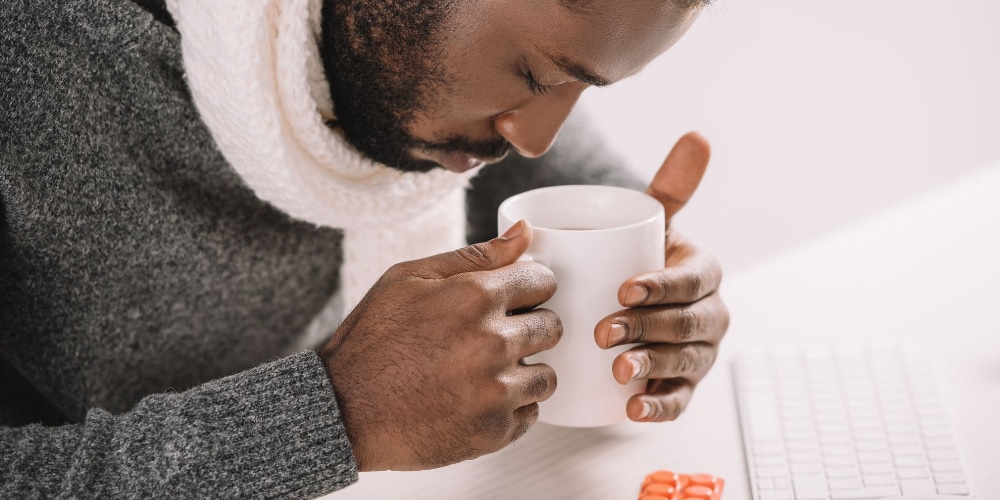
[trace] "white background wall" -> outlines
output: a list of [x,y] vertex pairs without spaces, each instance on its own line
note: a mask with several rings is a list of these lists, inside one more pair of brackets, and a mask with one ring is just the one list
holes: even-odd
[[592,89],[583,96],[583,107],[635,171],[647,179],[656,170],[675,140],[687,130],[701,130],[714,145],[714,158],[697,196],[675,221],[681,229],[719,257],[728,272],[736,271],[777,252],[944,183],[1000,157],[1000,0],[845,0],[715,0],[684,39],[637,76],[605,89]]

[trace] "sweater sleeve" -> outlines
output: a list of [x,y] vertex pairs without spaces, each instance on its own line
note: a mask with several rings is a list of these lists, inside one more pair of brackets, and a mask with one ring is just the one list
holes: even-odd
[[126,414],[114,415],[100,409],[90,409],[83,424],[46,427],[37,424],[12,428],[0,428],[0,498],[244,498],[248,497],[313,498],[357,482],[357,471],[351,449],[325,369],[314,351],[304,352],[178,393],[148,395]]

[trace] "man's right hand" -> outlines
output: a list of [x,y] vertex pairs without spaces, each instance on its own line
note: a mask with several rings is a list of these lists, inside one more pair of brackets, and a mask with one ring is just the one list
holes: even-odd
[[502,237],[444,254],[395,265],[386,272],[349,315],[320,354],[330,376],[359,470],[416,470],[443,466],[497,451],[524,434],[537,418],[538,402],[550,397],[556,386],[555,372],[546,364],[523,365],[520,359],[555,346],[563,331],[557,314],[545,309],[533,309],[553,296],[557,286],[550,270],[534,262],[516,262],[532,240],[532,227],[522,220]]

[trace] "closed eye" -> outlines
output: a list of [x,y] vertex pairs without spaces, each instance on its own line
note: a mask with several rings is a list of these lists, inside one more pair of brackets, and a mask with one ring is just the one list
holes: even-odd
[[551,90],[553,86],[549,85],[544,85],[538,82],[530,70],[525,70],[525,76],[526,82],[529,89],[533,94],[537,95],[541,95],[545,94]]

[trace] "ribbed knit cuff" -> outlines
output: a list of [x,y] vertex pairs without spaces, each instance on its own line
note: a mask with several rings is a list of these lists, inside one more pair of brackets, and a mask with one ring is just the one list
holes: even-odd
[[317,354],[311,350],[194,388],[192,392],[202,392],[208,403],[199,413],[209,411],[214,414],[213,423],[228,429],[225,453],[227,462],[216,467],[216,472],[236,475],[238,496],[312,498],[343,488],[357,481],[358,475],[351,448],[327,374]]

